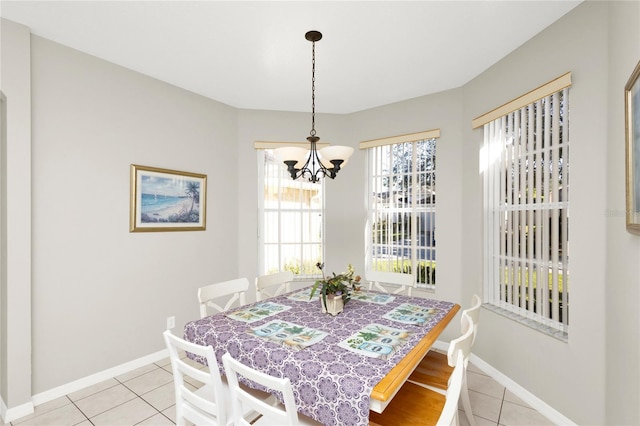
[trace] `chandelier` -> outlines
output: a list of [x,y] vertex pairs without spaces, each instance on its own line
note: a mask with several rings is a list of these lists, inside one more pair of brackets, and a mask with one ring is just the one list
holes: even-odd
[[312,118],[310,136],[306,138],[310,144],[309,150],[299,147],[285,147],[276,149],[276,155],[283,160],[292,179],[307,178],[310,182],[315,183],[319,182],[320,178],[324,176],[333,179],[345,164],[354,151],[353,147],[339,146],[328,146],[317,150],[317,142],[321,139],[316,135],[315,124],[315,43],[322,38],[322,34],[317,31],[309,31],[304,35],[307,40],[312,42]]

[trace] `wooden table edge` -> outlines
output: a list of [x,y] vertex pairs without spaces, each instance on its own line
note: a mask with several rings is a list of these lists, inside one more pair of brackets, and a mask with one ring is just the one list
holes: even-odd
[[384,377],[373,389],[371,394],[371,398],[379,401],[385,402],[392,398],[426,354],[433,344],[451,321],[459,310],[461,305],[455,304],[445,317],[419,341],[417,345],[392,369]]

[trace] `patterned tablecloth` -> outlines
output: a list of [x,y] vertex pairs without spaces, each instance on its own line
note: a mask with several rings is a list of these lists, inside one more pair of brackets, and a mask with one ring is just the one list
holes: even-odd
[[[371,390],[453,307],[454,303],[397,295],[389,304],[374,303],[364,300],[352,300],[345,306],[344,311],[336,316],[321,313],[319,301],[309,302],[288,297],[298,292],[294,292],[272,298],[268,302],[284,305],[290,308],[251,323],[233,319],[233,312],[260,307],[261,302],[187,323],[184,332],[185,339],[200,344],[213,346],[222,373],[222,355],[227,352],[245,364],[274,376],[287,377],[291,380],[299,412],[311,417],[326,425],[368,425]],[[259,336],[252,329],[280,320],[307,328],[327,332],[326,336],[317,342],[302,349],[287,346]],[[392,352],[382,357],[374,357],[361,354],[362,349],[348,349],[348,343],[373,324],[405,331],[400,346],[396,340]],[[406,304],[426,308],[427,318],[425,322],[398,321],[397,310],[405,311]],[[363,340],[373,340],[381,345],[368,342],[363,347],[383,347],[384,340],[365,335]],[[205,361],[189,354],[190,358],[202,363]]]

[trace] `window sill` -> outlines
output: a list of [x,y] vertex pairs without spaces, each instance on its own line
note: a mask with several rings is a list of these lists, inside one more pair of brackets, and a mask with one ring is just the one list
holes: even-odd
[[563,342],[568,343],[568,332],[555,329],[539,323],[531,319],[525,318],[515,313],[491,304],[486,303],[481,305],[486,309],[516,322],[554,338]]

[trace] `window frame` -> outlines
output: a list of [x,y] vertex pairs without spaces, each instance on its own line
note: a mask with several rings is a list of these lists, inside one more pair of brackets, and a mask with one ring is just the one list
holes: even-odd
[[[436,257],[435,227],[437,207],[435,193],[437,169],[437,142],[440,136],[439,128],[427,131],[360,142],[360,149],[366,149],[366,194],[367,220],[365,230],[365,267],[367,271],[375,270],[396,272],[419,271],[415,274],[418,287],[431,290],[435,289],[436,275],[435,269]],[[376,169],[375,163],[381,167],[383,160],[379,157],[384,149],[388,149],[393,157],[395,148],[403,144],[411,144],[411,159],[410,172],[402,171],[394,173]],[[407,177],[411,179],[403,198],[396,200],[395,191],[386,190],[386,201],[381,201],[373,194],[382,194],[383,180],[397,178],[403,179]],[[432,169],[419,171],[416,166],[418,151],[417,147],[420,142],[433,143],[432,154],[430,158]],[[428,182],[427,174],[432,174],[431,185],[427,188],[432,194],[427,204],[416,201],[424,198],[423,190],[414,198],[412,189],[418,180],[418,174],[423,174]],[[403,219],[386,221],[386,244],[374,241],[374,229],[376,217],[386,216],[398,218],[401,214]],[[389,237],[390,231],[396,224],[404,230],[410,229],[410,244],[392,244]],[[387,253],[386,265],[379,265],[374,270],[374,263],[382,257],[374,257],[374,251],[379,249]],[[428,231],[426,238],[431,236],[430,241],[425,244],[418,244],[418,238],[422,242],[422,231]],[[419,252],[424,250],[425,259],[418,259]],[[423,222],[428,224],[419,230]],[[400,261],[403,266],[397,266]],[[382,228],[379,232],[383,235]]]
[[[281,184],[285,182],[292,186],[300,187],[313,185],[320,185],[321,205],[319,209],[313,208],[305,209],[309,212],[319,211],[322,218],[320,222],[320,241],[304,241],[302,229],[299,233],[300,241],[283,241],[282,227],[283,228],[282,212],[295,213],[297,209],[290,207],[282,207],[280,197],[278,201],[278,209],[270,209],[265,206],[265,197],[266,171],[265,167],[267,155],[273,155],[272,150],[285,145],[300,145],[298,144],[274,143],[256,142],[258,181],[258,219],[257,236],[258,242],[257,246],[258,252],[258,276],[288,270],[294,271],[294,280],[305,280],[314,279],[320,276],[320,270],[304,274],[301,269],[297,271],[287,267],[286,259],[283,258],[283,245],[301,245],[302,247],[320,244],[320,258],[324,260],[325,246],[325,189],[324,180],[314,184],[304,180],[292,180],[284,164],[280,164],[277,160],[273,162],[274,167],[278,167],[280,172],[278,178],[278,194],[282,188]],[[276,212],[278,217],[277,243],[278,261],[278,270],[268,269],[266,251],[266,247],[269,243],[265,241],[267,235],[265,217],[268,211]],[[307,260],[301,255],[301,265]],[[304,220],[300,220],[301,227]],[[310,263],[309,268],[313,269]],[[301,253],[306,252],[302,249]]]
[[566,341],[569,329],[569,182],[569,128],[569,90],[572,75],[568,73],[505,105],[473,121],[475,127],[484,126],[484,142],[481,152],[480,170],[483,177],[484,265],[484,301],[490,309]]

